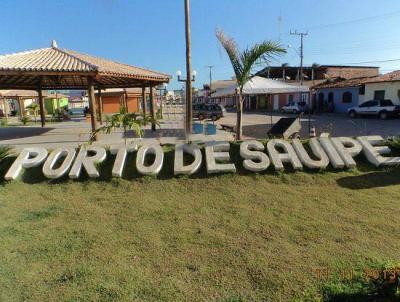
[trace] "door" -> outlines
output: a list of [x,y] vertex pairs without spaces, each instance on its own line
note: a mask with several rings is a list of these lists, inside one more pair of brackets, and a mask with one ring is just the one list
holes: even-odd
[[250,99],[250,110],[256,110],[257,108],[257,97],[255,96],[251,96],[249,97]]
[[279,111],[279,94],[278,96],[277,94],[273,96],[273,110],[275,111]]

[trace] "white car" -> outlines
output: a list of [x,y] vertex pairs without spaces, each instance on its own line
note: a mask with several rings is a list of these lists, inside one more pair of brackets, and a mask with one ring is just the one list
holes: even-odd
[[354,118],[360,115],[373,115],[377,116],[381,119],[386,119],[389,117],[398,117],[400,112],[400,106],[396,105],[395,106],[391,100],[372,100],[363,103],[357,107],[353,107],[348,109],[348,113],[350,117]]
[[307,106],[305,102],[295,103],[294,101],[293,103],[289,103],[282,107],[281,110],[282,113],[289,113],[298,114],[302,112],[305,112]]

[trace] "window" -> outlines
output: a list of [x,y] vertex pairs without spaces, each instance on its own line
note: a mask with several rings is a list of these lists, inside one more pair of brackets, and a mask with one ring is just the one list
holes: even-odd
[[374,100],[384,100],[385,96],[385,90],[378,90],[374,91]]
[[394,106],[394,105],[391,100],[387,99],[388,100],[381,100],[380,102],[380,106],[384,107],[387,106]]
[[359,95],[364,95],[365,93],[365,85],[361,85],[359,88]]
[[359,107],[372,107],[377,106],[379,105],[379,101],[373,100],[372,101],[368,101],[360,105]]
[[348,91],[347,91],[343,93],[342,100],[343,103],[352,103],[352,93]]

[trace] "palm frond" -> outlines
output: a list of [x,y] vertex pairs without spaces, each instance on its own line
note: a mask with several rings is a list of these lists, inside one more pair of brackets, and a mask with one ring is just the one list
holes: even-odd
[[216,36],[227,53],[232,65],[235,74],[237,78],[240,78],[243,71],[243,66],[240,57],[239,47],[237,45],[234,39],[228,36],[221,30],[217,29],[216,32]]
[[240,57],[243,66],[243,70],[242,77],[245,82],[251,77],[251,71],[253,67],[257,64],[267,64],[271,62],[276,56],[286,52],[287,51],[278,44],[278,43],[270,41],[265,41],[255,44],[253,47],[245,49],[241,54]]
[[7,157],[12,155],[13,154],[12,149],[13,151],[12,147],[11,147],[7,145],[2,145],[4,146],[0,146],[0,162],[1,162]]

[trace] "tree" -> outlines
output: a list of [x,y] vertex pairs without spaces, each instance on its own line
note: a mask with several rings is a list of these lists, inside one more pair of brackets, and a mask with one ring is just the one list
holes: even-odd
[[240,51],[234,39],[230,38],[222,30],[217,30],[216,33],[217,38],[226,51],[231,62],[236,78],[238,86],[238,92],[237,90],[238,98],[236,108],[237,112],[236,133],[236,139],[240,140],[242,136],[242,124],[243,102],[243,86],[252,78],[252,69],[259,64],[267,64],[276,56],[286,52],[286,50],[280,46],[280,44],[270,41],[264,41],[247,48],[241,52]]
[[95,141],[95,137],[99,132],[109,134],[113,131],[119,129],[123,130],[124,136],[125,146],[127,143],[127,135],[128,131],[133,131],[137,136],[142,137],[143,135],[143,128],[146,124],[150,123],[154,123],[159,126],[159,122],[151,117],[144,114],[128,113],[124,107],[121,107],[119,113],[115,114],[110,117],[106,115],[105,125],[97,129],[91,134],[90,141],[91,142]]

